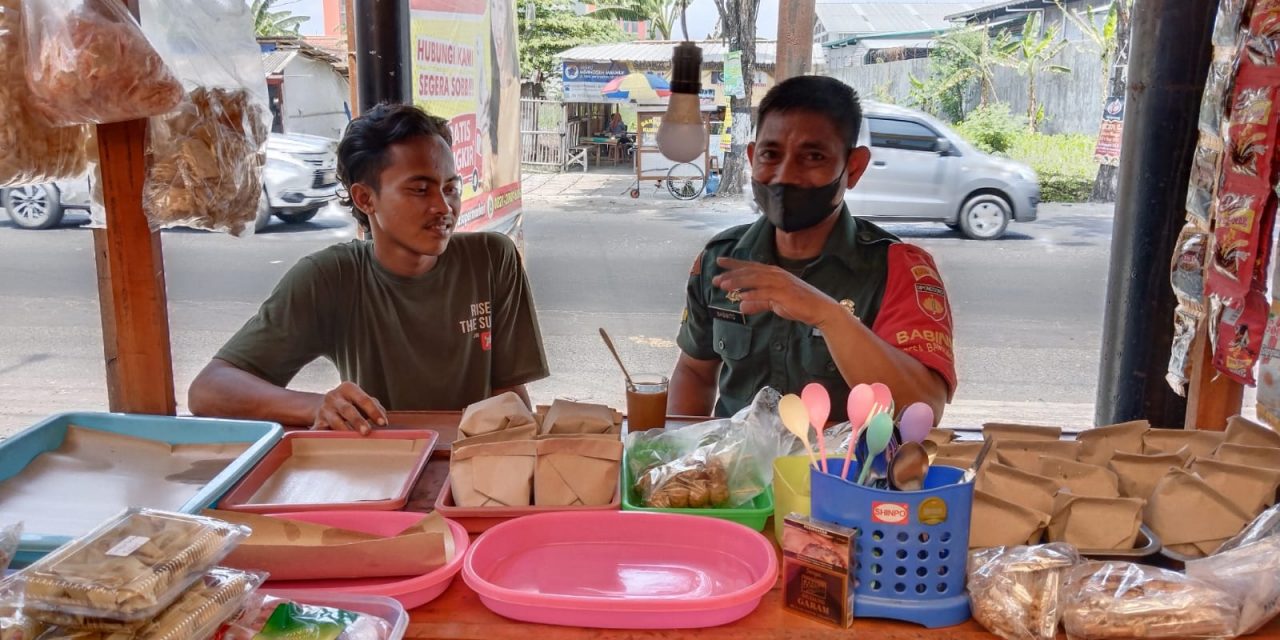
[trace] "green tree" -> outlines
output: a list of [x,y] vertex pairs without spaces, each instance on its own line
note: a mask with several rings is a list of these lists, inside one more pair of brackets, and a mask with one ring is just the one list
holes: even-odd
[[718,194],[735,195],[743,192],[747,167],[746,149],[753,129],[752,111],[753,83],[756,48],[756,26],[760,0],[715,0],[723,36],[730,51],[741,51],[742,75],[744,79],[744,96],[731,98],[732,125],[730,131],[731,142],[729,151],[725,155]]
[[938,38],[930,57],[930,72],[927,78],[921,79],[911,76],[911,100],[918,107],[956,122],[964,116],[963,96],[967,87],[976,80],[980,89],[980,106],[987,106],[994,96],[994,69],[1014,54],[1017,45],[1006,32],[992,38],[984,26],[953,30]]
[[279,0],[252,0],[250,10],[254,19],[256,36],[263,37],[300,36],[300,26],[310,19],[305,16],[296,16],[289,10],[277,9],[283,3]]
[[1028,103],[1027,116],[1029,129],[1034,132],[1043,118],[1043,111],[1037,101],[1036,90],[1038,77],[1043,73],[1070,73],[1070,68],[1050,63],[1068,44],[1058,39],[1058,30],[1055,24],[1042,31],[1041,27],[1043,19],[1040,13],[1030,13],[1024,23],[1021,38],[1013,49],[1014,54],[1005,56],[999,63],[1015,70],[1027,80],[1028,92]]
[[646,21],[651,25],[647,36],[651,39],[671,40],[681,17],[681,0],[624,0],[615,4],[598,7],[591,15],[595,17],[641,22]]
[[577,15],[573,9],[573,3],[568,0],[522,0],[520,5],[524,6],[530,1],[534,7],[534,17],[531,25],[524,10],[518,11],[520,76],[527,78],[546,78],[558,75],[558,67],[554,57],[567,50],[580,45],[627,41],[627,37],[614,22],[594,17]]

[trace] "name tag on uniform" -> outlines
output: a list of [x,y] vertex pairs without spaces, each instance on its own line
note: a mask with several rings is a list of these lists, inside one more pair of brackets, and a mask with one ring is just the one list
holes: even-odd
[[713,318],[716,319],[734,323],[743,324],[747,323],[745,315],[739,311],[713,306],[708,306]]

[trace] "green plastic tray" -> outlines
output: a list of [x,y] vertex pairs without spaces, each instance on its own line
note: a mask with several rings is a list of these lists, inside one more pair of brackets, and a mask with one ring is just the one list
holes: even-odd
[[759,531],[764,531],[769,517],[773,516],[774,506],[772,486],[768,487],[747,506],[736,508],[652,508],[637,506],[634,494],[634,489],[625,459],[621,467],[622,493],[622,510],[704,516],[711,517],[738,523]]

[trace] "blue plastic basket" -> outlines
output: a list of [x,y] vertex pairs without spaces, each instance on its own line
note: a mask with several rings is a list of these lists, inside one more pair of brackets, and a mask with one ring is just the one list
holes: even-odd
[[[921,491],[908,492],[871,489],[837,477],[843,468],[843,459],[828,460],[831,475],[811,470],[811,509],[813,518],[857,529],[855,616],[908,621],[934,629],[962,623],[971,616],[966,588],[966,566],[973,491],[973,483],[959,484],[964,471],[951,467],[931,466]],[[857,477],[856,466],[850,477]]]
[[[0,443],[0,482],[16,475],[42,453],[55,450],[61,447],[69,425],[173,444],[201,444],[242,443],[250,445],[247,449],[182,505],[153,505],[125,504],[117,505],[120,510],[130,507],[150,507],[186,513],[197,513],[211,505],[258,462],[283,435],[282,426],[271,422],[195,418],[111,413],[63,413],[54,415]],[[23,535],[13,562],[15,567],[26,566],[69,541],[69,537],[27,530]]]

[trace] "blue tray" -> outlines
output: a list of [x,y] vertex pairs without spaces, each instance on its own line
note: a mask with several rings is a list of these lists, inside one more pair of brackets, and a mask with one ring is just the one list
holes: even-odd
[[[173,509],[167,505],[120,505],[121,510],[130,506],[164,508],[187,513],[197,513],[213,504],[281,439],[284,429],[278,424],[269,422],[108,413],[85,413],[56,414],[0,443],[0,482],[19,473],[40,454],[58,449],[62,444],[69,425],[157,441],[172,445],[189,444],[250,443],[250,447],[178,509]],[[13,561],[15,567],[25,566],[70,541],[70,537],[26,531]]]

